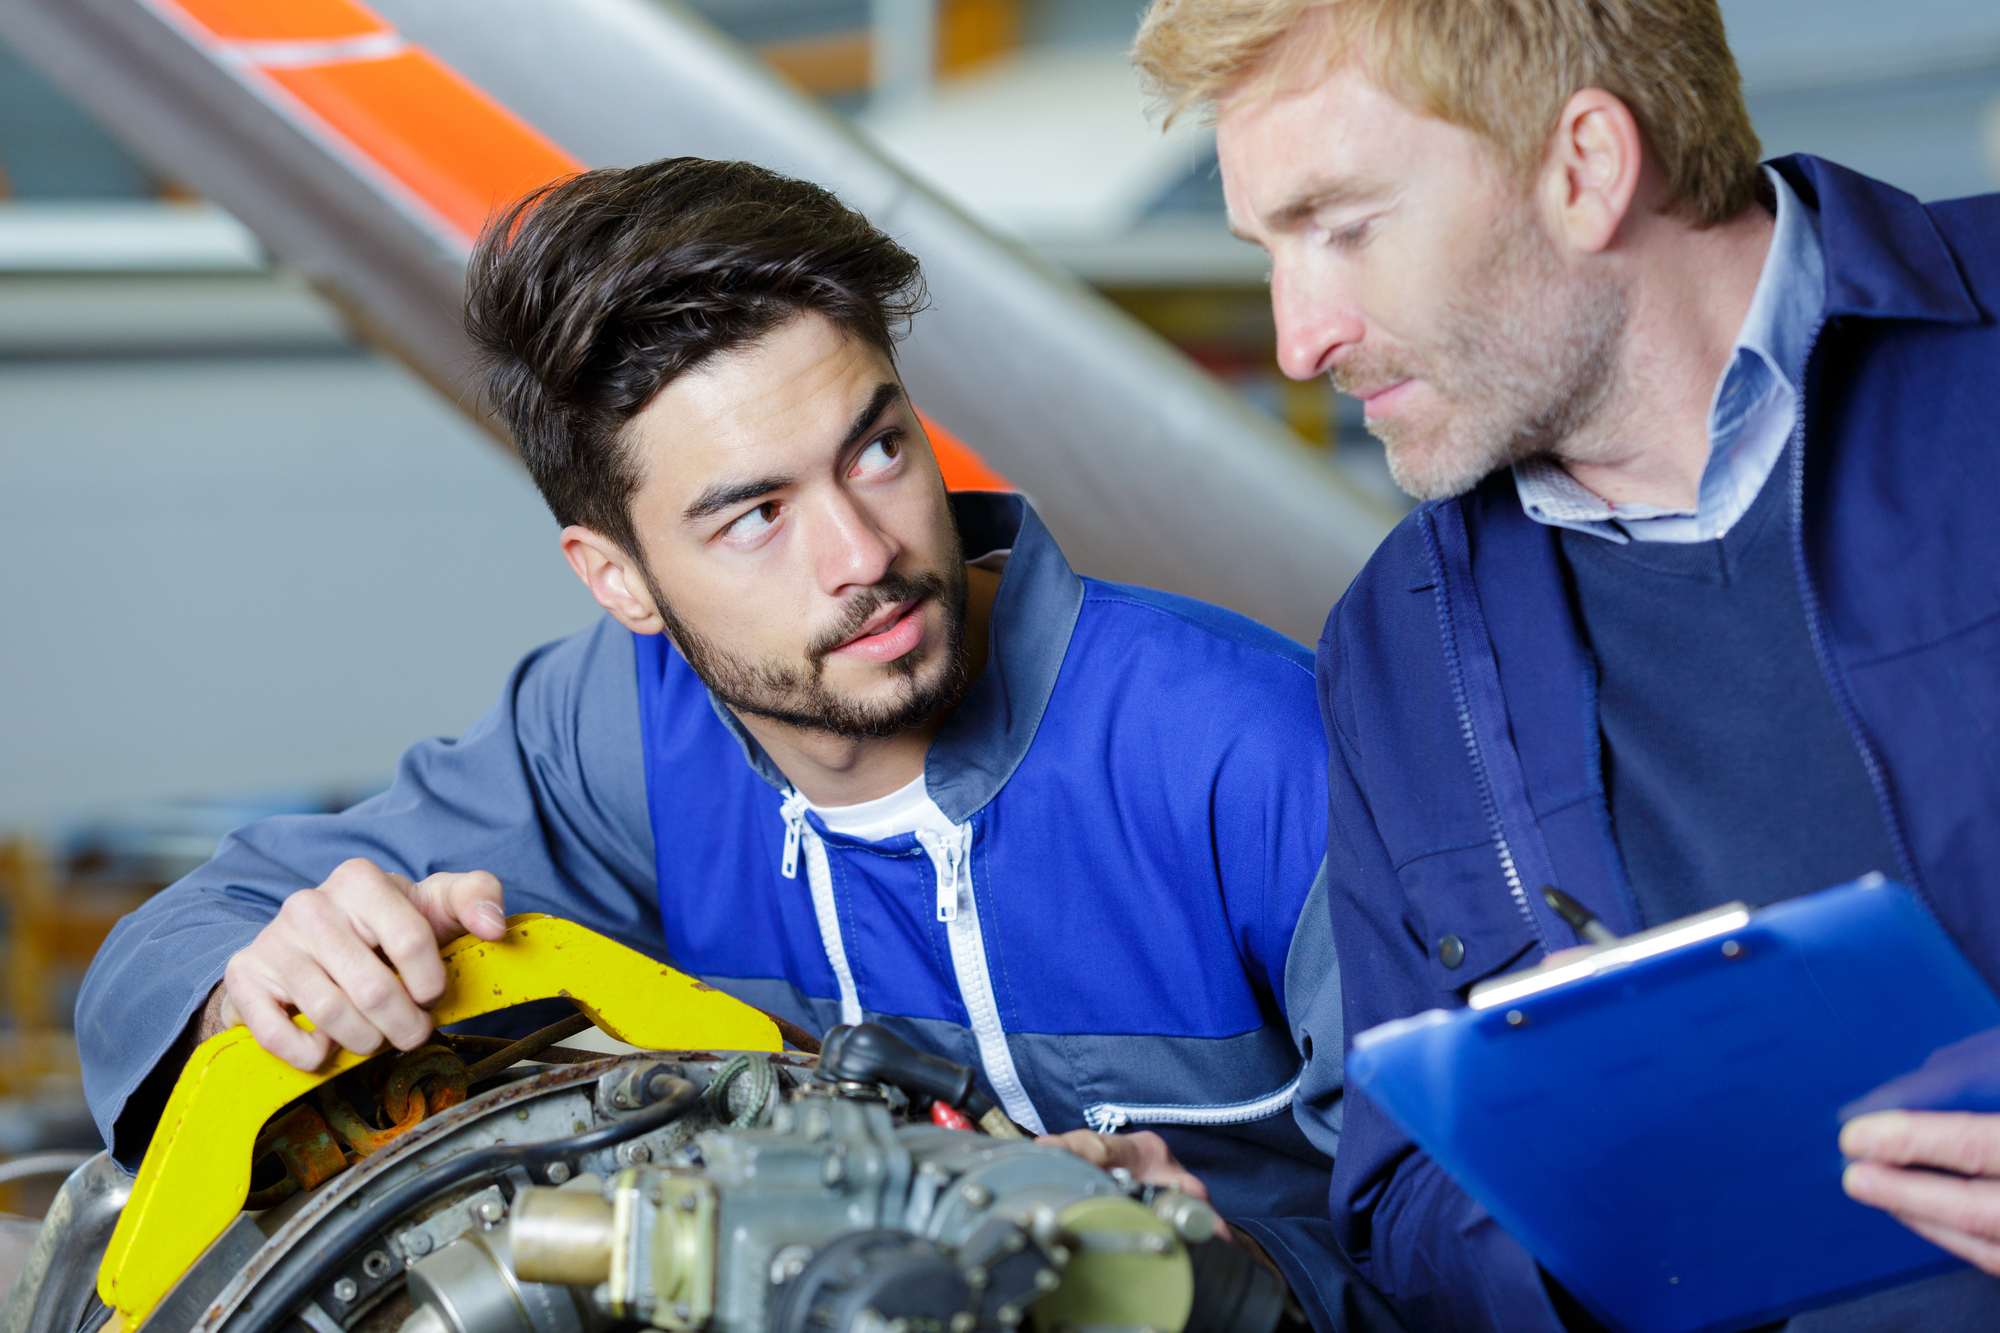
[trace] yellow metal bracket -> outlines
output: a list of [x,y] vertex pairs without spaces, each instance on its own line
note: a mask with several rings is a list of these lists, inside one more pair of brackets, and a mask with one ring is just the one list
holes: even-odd
[[[253,1146],[261,1126],[281,1107],[367,1059],[344,1051],[315,1072],[298,1071],[262,1049],[240,1025],[205,1042],[193,1054],[170,1096],[99,1272],[98,1294],[133,1329],[240,1212],[250,1184]],[[430,1012],[440,1027],[541,998],[568,997],[609,1035],[642,1048],[780,1051],[783,1045],[774,1024],[758,1010],[579,925],[536,913],[513,916],[501,941],[485,942],[468,935],[442,948],[447,990]]]

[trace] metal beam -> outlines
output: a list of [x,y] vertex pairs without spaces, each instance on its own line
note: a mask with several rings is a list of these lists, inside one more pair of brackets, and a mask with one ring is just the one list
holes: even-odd
[[[974,223],[886,162],[829,112],[788,89],[751,54],[666,0],[376,0],[375,12],[577,159],[592,165],[629,164],[675,154],[747,159],[828,185],[922,259],[934,299],[901,354],[915,400],[1028,493],[1079,568],[1088,573],[1171,589],[1225,604],[1310,642],[1328,607],[1394,520],[1280,426],[1249,407],[1111,304]],[[279,259],[334,295],[362,326],[473,413],[459,313],[466,239],[236,61],[176,23],[171,0],[0,0],[0,30],[137,150],[237,214]]]

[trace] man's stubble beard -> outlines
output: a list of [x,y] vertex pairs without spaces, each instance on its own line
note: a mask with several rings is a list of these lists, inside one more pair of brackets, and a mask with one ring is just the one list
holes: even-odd
[[1391,354],[1380,362],[1351,360],[1334,373],[1335,388],[1384,385],[1406,378],[1423,378],[1451,412],[1441,428],[1388,419],[1367,426],[1383,443],[1392,479],[1418,501],[1465,494],[1502,467],[1536,456],[1580,457],[1592,452],[1584,438],[1599,421],[1619,382],[1619,355],[1629,313],[1625,290],[1610,273],[1573,275],[1525,205],[1498,232],[1493,243],[1468,272],[1487,277],[1477,289],[1454,296],[1446,304],[1441,333],[1432,346],[1411,357]]
[[[970,586],[954,524],[944,574],[928,570],[912,575],[893,572],[849,600],[837,622],[816,636],[800,661],[771,657],[753,661],[733,653],[687,625],[671,608],[646,561],[640,560],[643,576],[672,641],[704,684],[729,708],[802,730],[828,733],[851,739],[879,739],[915,727],[959,698],[967,681],[965,628]],[[929,655],[913,652],[884,667],[905,686],[886,702],[859,701],[826,685],[824,678],[826,656],[850,639],[882,607],[920,596],[936,600],[944,609],[943,642]]]

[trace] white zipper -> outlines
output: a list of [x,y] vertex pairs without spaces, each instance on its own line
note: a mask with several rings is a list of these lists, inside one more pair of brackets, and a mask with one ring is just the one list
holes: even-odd
[[809,888],[823,948],[837,983],[840,1006],[840,1023],[851,1025],[863,1022],[863,1014],[845,948],[832,886],[830,867],[823,842],[804,818],[808,799],[795,788],[788,793],[780,809],[786,825],[781,871],[785,878],[795,879],[801,850],[805,856]]
[[914,835],[932,861],[937,883],[936,918],[945,925],[956,979],[984,1070],[1007,1116],[1037,1136],[1047,1131],[1023,1085],[1013,1060],[991,982],[969,864],[973,831],[970,822],[955,826],[947,835],[919,828]]
[[1128,1124],[1158,1124],[1208,1126],[1243,1123],[1267,1118],[1287,1108],[1292,1102],[1304,1069],[1286,1085],[1273,1093],[1244,1102],[1215,1105],[1123,1105],[1104,1103],[1087,1106],[1083,1114],[1087,1124],[1099,1133],[1111,1133]]

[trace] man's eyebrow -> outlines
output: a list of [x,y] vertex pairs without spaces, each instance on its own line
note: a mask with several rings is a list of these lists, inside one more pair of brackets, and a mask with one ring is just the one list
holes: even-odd
[[894,381],[885,381],[877,386],[867,405],[857,414],[839,448],[838,452],[843,452],[851,447],[867,434],[876,421],[903,392],[901,384]]
[[[723,481],[709,485],[683,512],[684,521],[696,522],[739,504],[790,486],[795,479],[791,476],[774,474],[742,481]],[[869,401],[853,420],[836,452],[844,452],[866,435],[877,420],[903,392],[901,385],[893,380],[878,384]]]
[[1310,185],[1266,216],[1266,225],[1273,231],[1287,231],[1312,214],[1322,209],[1377,201],[1392,192],[1391,183],[1380,178],[1358,177]]
[[717,482],[705,489],[684,511],[683,517],[686,521],[695,522],[741,503],[789,486],[794,479],[787,475],[772,475],[738,482]]

